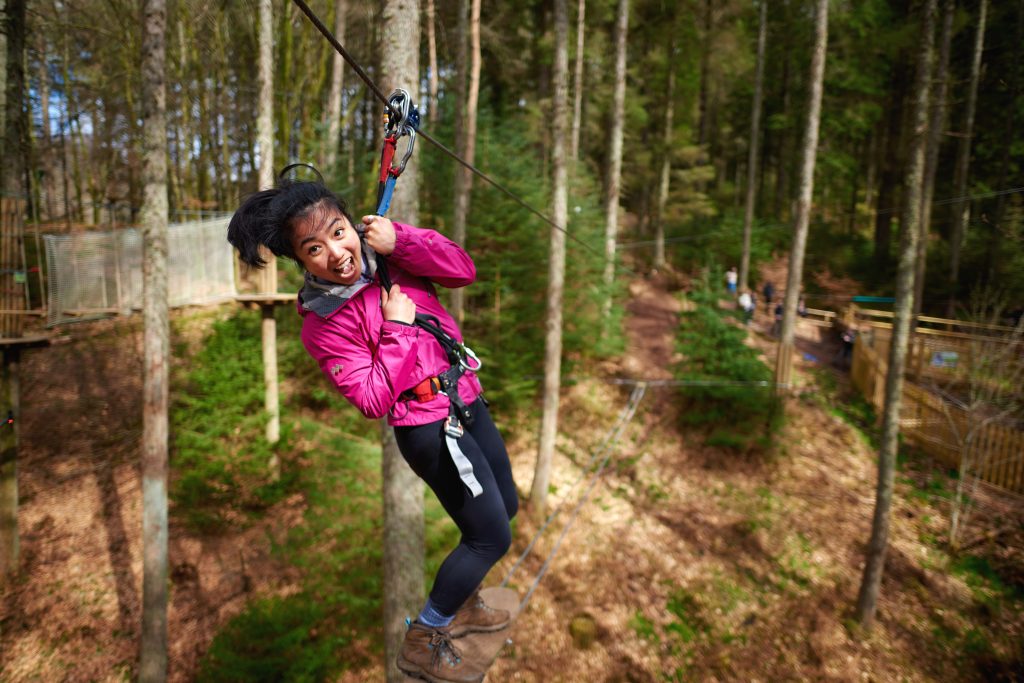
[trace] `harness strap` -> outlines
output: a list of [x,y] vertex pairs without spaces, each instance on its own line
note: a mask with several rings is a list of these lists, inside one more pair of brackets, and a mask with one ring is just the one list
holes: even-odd
[[457,417],[453,412],[445,421],[444,429],[446,444],[450,455],[458,471],[461,480],[467,487],[474,498],[480,496],[484,489],[475,477],[472,464],[459,446],[458,440],[463,436],[464,430]]

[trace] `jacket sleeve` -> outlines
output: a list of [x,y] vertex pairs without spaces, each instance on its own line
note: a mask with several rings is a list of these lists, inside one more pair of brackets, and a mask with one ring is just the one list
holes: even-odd
[[474,263],[466,251],[456,243],[434,230],[420,228],[395,222],[396,246],[390,257],[396,264],[411,275],[424,277],[444,287],[455,288],[467,286],[475,280],[476,272]]
[[303,342],[309,352],[317,361],[322,371],[341,394],[367,418],[376,419],[387,415],[400,393],[406,389],[416,363],[419,328],[385,320],[381,328],[377,350],[372,350],[367,342],[352,330],[336,327],[327,328],[322,325],[308,335],[304,329]]

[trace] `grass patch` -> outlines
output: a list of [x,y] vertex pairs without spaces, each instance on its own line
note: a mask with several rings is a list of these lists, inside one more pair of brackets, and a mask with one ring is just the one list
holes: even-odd
[[[201,532],[212,532],[240,522],[280,500],[294,483],[295,471],[282,466],[281,477],[275,481],[269,465],[274,456],[280,460],[291,446],[291,433],[287,423],[282,423],[281,440],[273,446],[264,437],[267,414],[263,411],[264,395],[262,375],[260,320],[258,314],[239,310],[232,317],[214,322],[202,346],[174,381],[170,414],[171,470],[174,476],[170,493],[176,514],[192,529]],[[182,345],[175,353],[180,356],[189,353]]]

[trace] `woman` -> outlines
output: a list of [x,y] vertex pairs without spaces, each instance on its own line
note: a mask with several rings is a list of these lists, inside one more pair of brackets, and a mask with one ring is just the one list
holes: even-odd
[[[472,364],[455,367],[444,339],[462,345],[459,327],[439,302],[434,285],[464,287],[475,279],[475,266],[466,251],[437,232],[397,223],[380,216],[364,216],[357,231],[344,203],[320,182],[282,181],[278,187],[249,196],[230,221],[227,237],[247,264],[261,268],[260,246],[298,262],[305,270],[305,283],[299,294],[298,309],[303,318],[302,341],[329,381],[369,419],[387,416],[405,461],[431,488],[462,533],[460,542],[442,563],[422,612],[410,625],[398,659],[399,669],[432,681],[476,681],[484,672],[462,659],[451,639],[473,632],[499,630],[509,623],[508,611],[488,608],[479,597],[479,585],[492,566],[506,553],[511,543],[510,523],[519,506],[506,448],[489,414]],[[376,255],[386,256],[392,287],[381,286]]]

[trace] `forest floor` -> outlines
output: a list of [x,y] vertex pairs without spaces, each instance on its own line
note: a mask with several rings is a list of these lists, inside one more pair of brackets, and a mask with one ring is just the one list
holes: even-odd
[[[941,541],[948,524],[950,478],[913,454],[901,460],[886,570],[875,628],[863,635],[851,621],[873,506],[876,471],[872,426],[861,418],[843,373],[831,365],[834,340],[803,324],[795,369],[801,390],[786,402],[786,423],[770,452],[738,453],[705,446],[703,434],[682,425],[672,389],[651,386],[612,450],[609,462],[511,633],[513,642],[494,666],[487,680],[540,682],[854,680],[889,681],[1024,680],[1024,572],[1020,564],[1020,536],[998,538],[965,557],[950,558]],[[75,329],[72,343],[26,354],[21,382],[25,409],[20,460],[22,573],[0,596],[0,681],[120,681],[134,678],[141,593],[141,480],[138,466],[140,347],[139,325],[110,322]],[[237,532],[200,537],[171,522],[170,681],[192,681],[214,635],[256,598],[300,591],[301,572],[271,548],[302,521],[312,502],[297,493],[274,505],[261,520]],[[588,483],[581,468],[603,443],[631,390],[594,378],[565,387],[548,509],[565,506],[509,584],[525,596]],[[682,300],[660,280],[633,281],[627,314],[628,348],[621,362],[599,369],[605,377],[670,379]],[[356,638],[348,669],[331,680],[347,683],[383,680],[378,643]],[[531,481],[536,439],[533,429],[507,434],[516,480],[525,499]],[[500,582],[539,527],[525,508],[518,519],[514,547],[486,583]],[[772,360],[771,321],[761,302],[749,342]],[[593,630],[593,642],[583,647],[586,628]]]

